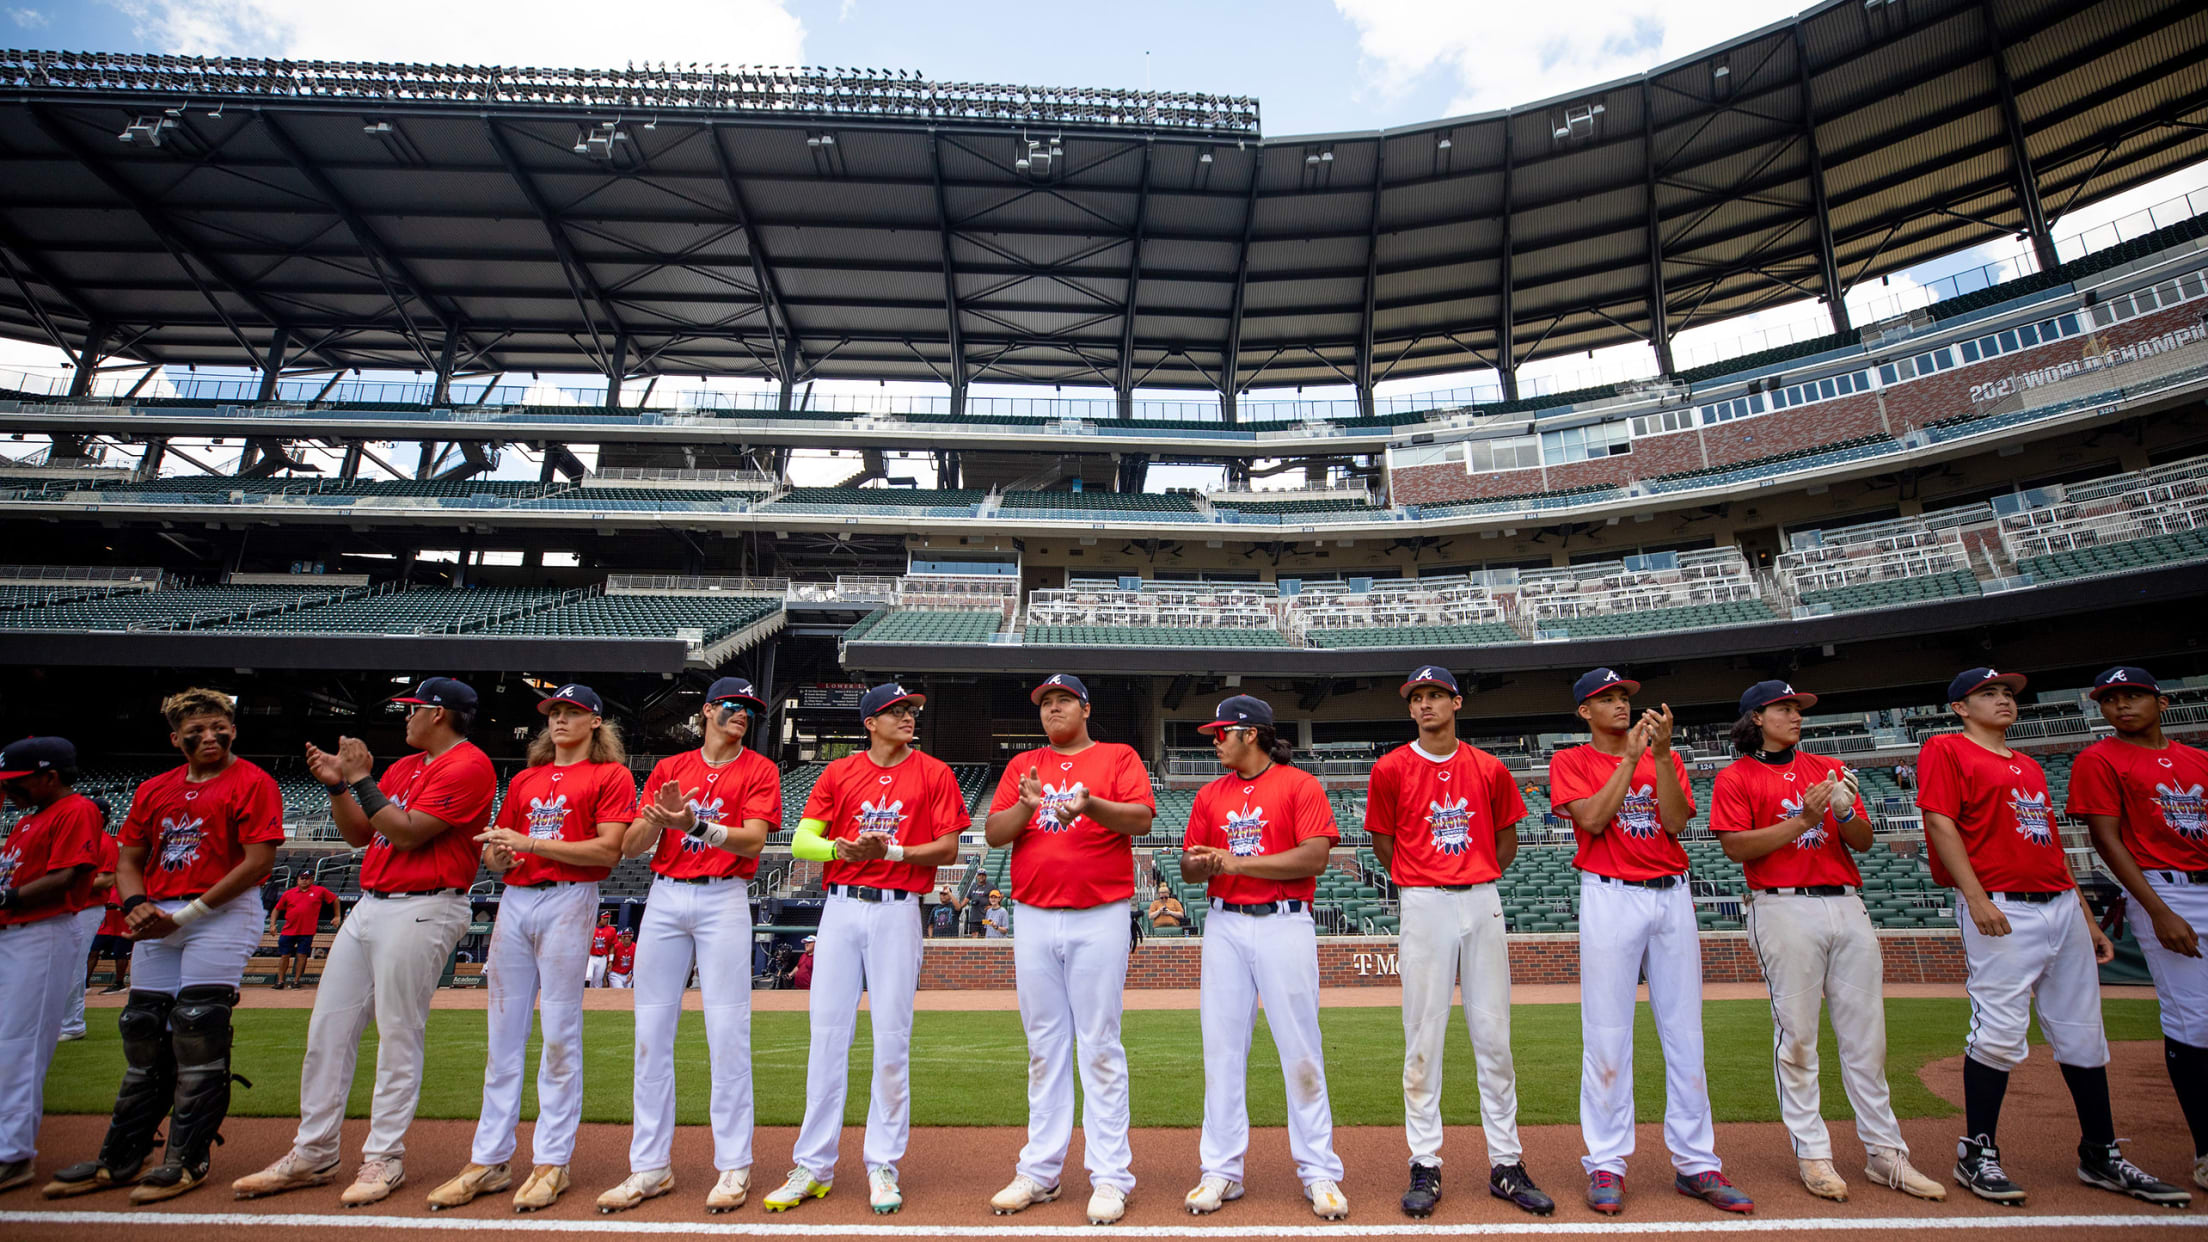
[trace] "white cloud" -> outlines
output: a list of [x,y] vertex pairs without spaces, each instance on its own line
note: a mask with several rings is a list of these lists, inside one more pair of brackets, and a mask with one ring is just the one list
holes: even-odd
[[129,18],[135,34],[155,49],[171,53],[371,61],[421,61],[545,67],[615,67],[633,60],[689,60],[709,53],[714,61],[758,65],[802,64],[805,34],[803,23],[778,0],[658,0],[646,16],[586,0],[383,0],[369,5],[337,4],[322,0],[106,0]]
[[6,14],[19,28],[36,29],[47,27],[51,20],[43,13],[36,9],[11,7],[4,10]]
[[1473,3],[1436,5],[1420,0],[1334,0],[1336,9],[1357,28],[1369,88],[1391,95],[1408,90],[1413,81],[1436,71],[1449,74],[1457,91],[1449,109],[1450,115],[1506,108],[1580,90],[1666,63],[1795,13],[1800,0],[1695,0],[1694,4],[1659,0],[1583,0],[1562,6]]

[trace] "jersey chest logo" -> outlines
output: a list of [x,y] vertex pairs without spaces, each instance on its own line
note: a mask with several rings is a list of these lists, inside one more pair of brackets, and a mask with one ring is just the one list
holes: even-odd
[[[694,798],[687,801],[687,806],[698,823],[720,822],[724,806],[724,798],[717,795],[706,802]],[[686,853],[699,853],[708,848],[705,842],[695,837],[683,836],[681,840],[681,849]]]
[[531,798],[527,814],[528,836],[537,839],[556,839],[569,812],[566,794],[561,794],[549,800],[541,798]]
[[15,849],[0,851],[0,887],[5,887],[12,882],[13,877],[20,864],[19,850]]
[[[1043,801],[1036,813],[1034,825],[1038,830],[1052,834],[1063,833],[1071,828],[1072,823],[1060,817],[1062,810],[1070,806],[1082,789],[1081,782],[1069,780],[1065,785],[1043,784]],[[1069,763],[1061,767],[1071,768]]]
[[899,832],[904,819],[901,800],[890,801],[885,794],[882,802],[862,801],[857,817],[857,830],[862,834],[884,834],[894,836]]
[[2169,784],[2156,784],[2156,803],[2166,823],[2178,834],[2190,841],[2199,841],[2208,837],[2208,800],[2204,800],[2204,785],[2196,783],[2189,789]]
[[[1822,847],[1828,837],[1823,818],[1816,822],[1795,839],[1794,845],[1797,849],[1812,850]],[[1782,797],[1780,803],[1780,814],[1774,825],[1799,816],[1803,808],[1803,800],[1799,797]]]
[[1465,853],[1470,847],[1471,814],[1468,809],[1468,799],[1461,797],[1452,802],[1445,795],[1429,804],[1428,825],[1435,848],[1444,855],[1455,856]]
[[188,867],[197,855],[204,836],[204,818],[181,814],[162,818],[158,846],[160,867],[165,870],[178,870]]
[[1242,857],[1253,857],[1263,854],[1262,841],[1266,821],[1261,807],[1251,808],[1246,804],[1240,812],[1228,811],[1224,829],[1231,855]]
[[1643,839],[1653,838],[1661,832],[1658,801],[1652,784],[1635,788],[1629,787],[1616,816],[1616,825],[1630,836]]
[[2017,833],[2033,843],[2042,845],[2051,844],[2055,838],[2054,825],[2048,804],[2048,793],[2028,794],[2011,787],[2009,806],[2015,819]]

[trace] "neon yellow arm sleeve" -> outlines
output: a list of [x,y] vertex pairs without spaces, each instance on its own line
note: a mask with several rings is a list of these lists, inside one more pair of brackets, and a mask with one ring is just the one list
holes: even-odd
[[824,821],[812,817],[801,820],[793,836],[792,853],[795,858],[817,861],[829,861],[835,859],[834,845],[822,835],[828,824]]

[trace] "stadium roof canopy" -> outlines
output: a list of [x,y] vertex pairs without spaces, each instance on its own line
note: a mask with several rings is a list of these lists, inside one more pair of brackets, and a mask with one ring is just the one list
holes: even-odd
[[159,363],[346,368],[920,380],[1210,389],[1354,383],[1472,370],[1637,340],[1667,349],[1680,330],[1835,290],[2006,234],[2032,237],[2051,266],[2050,223],[2067,210],[2208,157],[2208,11],[2185,0],[1839,0],[1651,72],[1509,110],[1378,132],[1266,139],[1250,99],[940,83],[880,72],[660,66],[601,72],[0,52],[0,332]]

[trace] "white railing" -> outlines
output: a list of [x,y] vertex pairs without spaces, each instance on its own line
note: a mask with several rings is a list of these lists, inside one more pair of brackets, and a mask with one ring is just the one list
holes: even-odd
[[775,577],[694,576],[615,574],[608,577],[605,584],[606,594],[722,594],[785,597],[791,587],[790,579]]
[[1959,532],[1951,529],[1932,532],[1912,519],[1877,524],[1876,532],[1843,530],[1823,532],[1825,544],[1794,548],[1778,556],[1775,569],[1797,593],[1833,589],[1856,584],[1938,575],[1968,568],[1968,555]]
[[1758,599],[1763,595],[1763,587],[1736,547],[1726,547],[1679,554],[1676,566],[1632,568],[1617,560],[1567,568],[1521,571],[1517,610],[1534,622]]
[[625,485],[634,483],[683,484],[708,485],[729,490],[771,490],[778,480],[762,471],[730,469],[698,469],[663,467],[617,467],[601,469],[583,480],[582,487],[587,489],[595,485]]
[[38,565],[0,565],[0,583],[13,584],[59,582],[74,582],[112,584],[145,584],[148,589],[158,588],[164,571],[150,567],[62,566]]
[[2126,542],[2208,527],[2208,494],[2134,508],[2115,506],[2065,517],[2058,511],[2039,511],[2004,519],[1999,535],[2008,555],[2018,561],[2062,551]]

